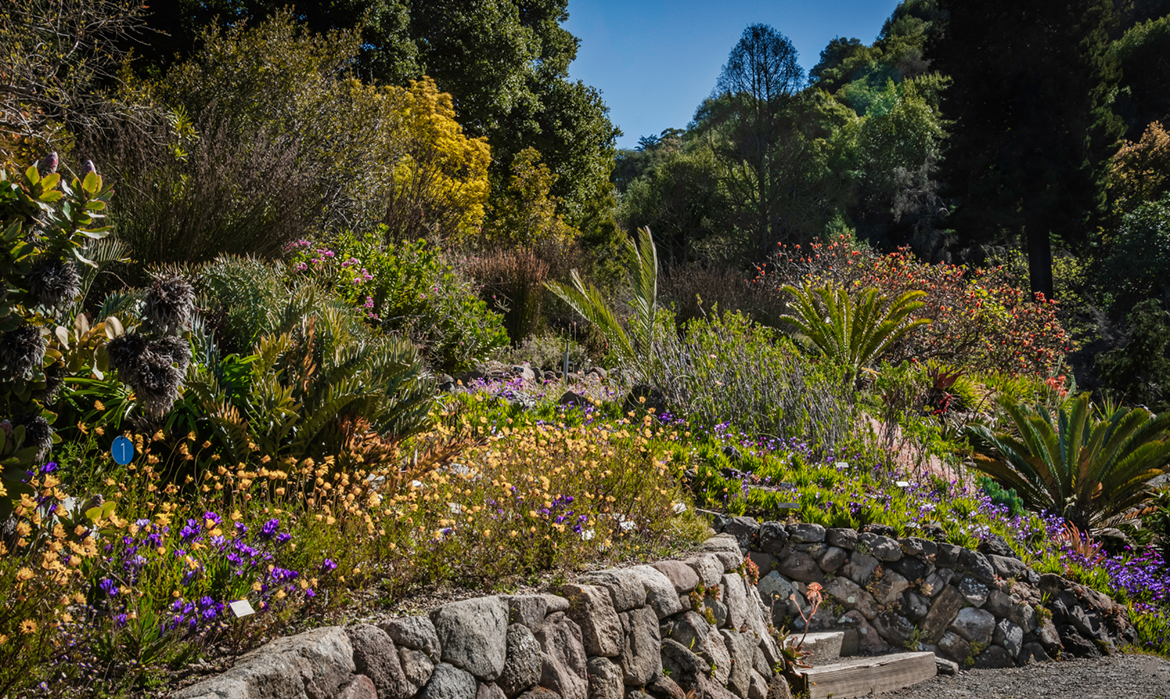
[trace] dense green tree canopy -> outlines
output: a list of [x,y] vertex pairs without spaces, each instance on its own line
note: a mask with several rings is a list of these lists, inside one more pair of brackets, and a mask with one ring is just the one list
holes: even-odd
[[180,0],[154,4],[148,20],[154,28],[170,33],[173,42],[154,42],[147,50],[147,65],[162,68],[172,63],[175,49],[180,56],[191,53],[199,42],[200,32],[211,25],[225,26],[243,21],[257,22],[288,6],[294,17],[315,32],[360,28],[362,45],[353,67],[361,78],[400,86],[426,75],[453,96],[457,117],[469,135],[487,137],[492,147],[494,192],[506,189],[512,160],[522,149],[534,146],[557,179],[552,194],[560,200],[562,213],[575,223],[591,199],[605,196],[617,130],[610,122],[598,90],[568,79],[568,67],[576,55],[578,40],[561,26],[567,18],[567,0],[345,0],[325,3],[308,0]]
[[943,101],[943,114],[955,122],[944,175],[951,195],[960,200],[952,222],[965,246],[1022,236],[1027,240],[1032,290],[1052,296],[1051,236],[1072,242],[1084,239],[1105,207],[1104,180],[1121,124],[1108,108],[1118,77],[1116,62],[1109,50],[1108,33],[1118,20],[1111,0],[1082,0],[1061,4],[1022,2],[1015,0],[939,0],[939,7],[950,15],[945,37],[933,44],[934,65],[954,80]]

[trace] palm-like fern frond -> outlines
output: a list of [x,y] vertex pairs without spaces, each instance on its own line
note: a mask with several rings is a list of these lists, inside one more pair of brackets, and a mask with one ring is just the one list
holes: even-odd
[[865,290],[855,299],[842,287],[815,287],[807,283],[802,288],[787,285],[782,289],[792,297],[794,313],[781,316],[780,321],[800,338],[816,347],[831,361],[845,367],[850,381],[863,369],[874,363],[889,346],[917,327],[929,323],[928,318],[910,319],[911,313],[924,305],[919,299],[926,294],[921,291],[907,291],[892,299],[871,288]]
[[1143,409],[1113,407],[1104,411],[1094,409],[1087,393],[1061,406],[1055,417],[1045,410],[1033,408],[1005,399],[999,403],[1011,421],[1015,433],[995,432],[983,425],[970,425],[966,431],[975,447],[975,467],[1018,492],[1030,507],[1059,514],[1084,530],[1107,523],[1140,504],[1150,495],[1148,482],[1170,466],[1170,413],[1156,416]]
[[634,261],[629,270],[632,282],[633,312],[628,323],[628,333],[599,290],[592,284],[585,285],[575,269],[571,273],[572,287],[555,282],[547,282],[546,287],[602,332],[615,352],[621,360],[635,365],[646,359],[652,351],[657,313],[657,285],[658,261],[656,249],[649,228],[641,228],[637,243],[627,240]]

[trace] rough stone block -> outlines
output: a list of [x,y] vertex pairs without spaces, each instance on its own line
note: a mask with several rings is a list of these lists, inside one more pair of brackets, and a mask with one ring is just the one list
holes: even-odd
[[858,534],[856,530],[844,528],[830,528],[826,530],[826,540],[830,545],[851,551],[856,547],[858,540]]
[[507,697],[514,697],[533,687],[540,681],[542,670],[541,646],[532,632],[527,626],[520,624],[512,624],[506,630],[506,663],[497,683]]
[[869,555],[854,551],[850,558],[849,562],[844,566],[841,572],[843,575],[859,585],[864,585],[868,583],[880,563],[877,559]]
[[879,613],[878,605],[871,594],[847,578],[837,577],[826,585],[824,589],[824,595],[848,609],[854,609],[860,612],[866,620],[871,619]]
[[424,616],[409,616],[389,619],[380,623],[379,627],[388,634],[395,644],[424,652],[434,661],[440,661],[440,642],[434,626],[430,619]]
[[818,564],[825,573],[835,572],[843,566],[848,561],[849,557],[848,552],[841,548],[834,546],[829,546],[821,555],[818,560]]
[[698,575],[692,567],[681,561],[659,561],[650,566],[664,574],[671,583],[678,594],[686,594],[698,587],[700,580]]
[[588,699],[622,699],[625,688],[620,670],[611,659],[600,657],[589,658],[587,663],[588,681]]
[[509,612],[509,623],[518,623],[527,627],[531,630],[537,628],[542,625],[549,610],[547,596],[543,595],[518,595],[500,597],[507,603]]
[[888,605],[899,599],[903,593],[911,586],[906,578],[894,571],[886,569],[882,576],[874,581],[870,587],[873,593],[874,598],[880,605]]
[[658,617],[650,608],[643,608],[620,614],[623,631],[623,645],[618,659],[623,685],[645,686],[661,673],[661,657],[660,653],[661,641]]
[[436,666],[429,682],[418,694],[418,699],[476,699],[478,688],[476,679],[471,673],[444,662]]
[[353,656],[356,672],[366,676],[372,680],[379,696],[383,699],[406,699],[416,692],[417,688],[409,683],[402,669],[399,655],[389,635],[379,627],[363,624],[359,624],[345,629],[353,649]]
[[945,630],[965,603],[961,594],[952,586],[947,585],[934,601],[930,611],[922,623],[922,637],[925,642],[941,644],[940,638]]
[[903,556],[900,544],[894,538],[867,532],[859,535],[858,540],[858,546],[866,549],[870,555],[882,561],[891,562],[899,559]]
[[799,523],[787,526],[791,542],[802,543],[819,543],[825,541],[826,531],[822,525],[810,523]]
[[780,556],[783,554],[789,538],[788,533],[783,523],[777,522],[766,522],[761,525],[758,537],[758,548],[764,552],[769,553],[775,556]]
[[178,699],[192,699],[210,697],[227,697],[243,699],[256,696],[334,696],[350,683],[355,670],[352,645],[344,629],[340,627],[323,627],[292,636],[278,639],[241,657],[232,668],[220,675],[182,689],[172,695]]
[[490,682],[496,680],[502,673],[505,661],[508,612],[507,604],[498,597],[482,597],[453,602],[433,610],[429,615],[440,644],[442,661],[469,672],[478,679]]
[[985,646],[991,642],[995,627],[995,618],[988,611],[971,607],[967,607],[959,611],[950,627],[969,641],[974,643],[978,643]]
[[580,627],[584,648],[589,656],[615,657],[619,655],[622,643],[621,625],[608,591],[604,588],[591,585],[569,584],[560,587],[558,592],[571,602],[566,615]]
[[724,572],[722,562],[711,553],[704,553],[689,558],[683,561],[694,570],[702,584],[709,587],[718,584]]

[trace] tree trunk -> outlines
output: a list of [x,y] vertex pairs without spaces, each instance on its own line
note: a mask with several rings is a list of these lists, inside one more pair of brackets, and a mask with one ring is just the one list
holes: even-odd
[[1053,296],[1052,253],[1050,235],[1042,226],[1032,225],[1026,231],[1028,254],[1030,285],[1033,293],[1043,293],[1045,300],[1051,300]]

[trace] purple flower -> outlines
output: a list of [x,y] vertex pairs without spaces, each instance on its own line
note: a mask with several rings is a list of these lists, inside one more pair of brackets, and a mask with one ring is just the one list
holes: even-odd
[[260,533],[260,537],[264,540],[269,540],[278,532],[280,525],[280,520],[275,518],[269,520],[264,524]]
[[320,570],[325,573],[331,572],[337,568],[337,564],[329,558],[326,558],[320,567]]
[[112,580],[104,577],[99,583],[99,587],[102,591],[106,592],[108,596],[113,597],[118,595],[119,593],[118,585]]

